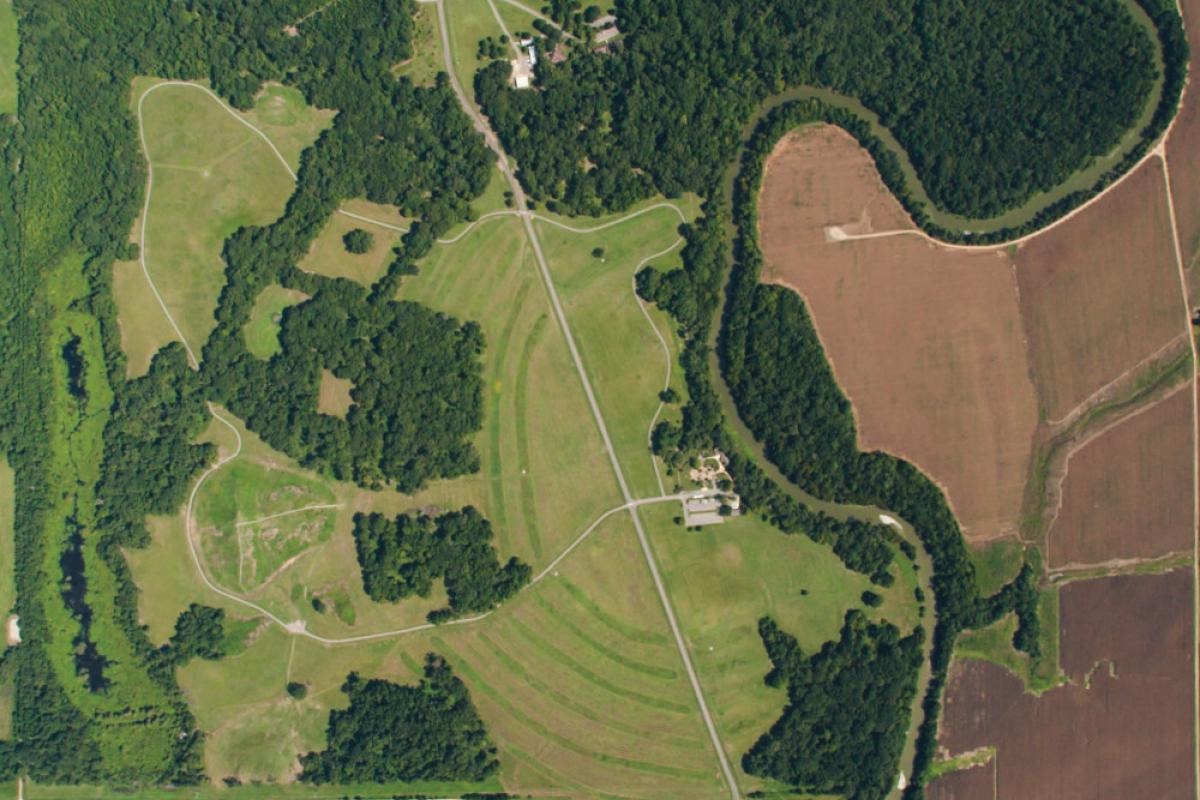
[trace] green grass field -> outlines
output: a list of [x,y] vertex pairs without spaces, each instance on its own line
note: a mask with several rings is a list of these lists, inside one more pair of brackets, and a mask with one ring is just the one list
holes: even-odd
[[[308,252],[298,264],[301,269],[329,277],[344,277],[369,286],[383,274],[393,257],[392,249],[399,244],[402,233],[380,225],[376,225],[341,214],[334,214],[313,242]],[[343,203],[341,209],[372,220],[407,229],[408,223],[394,207],[377,204],[360,199]],[[372,244],[367,253],[353,254],[346,251],[342,237],[356,227],[368,231],[372,236]]]
[[281,314],[286,307],[299,304],[309,297],[300,291],[286,289],[278,285],[273,284],[266,287],[256,299],[248,321],[243,329],[243,333],[248,351],[253,355],[264,360],[281,351],[281,346],[278,338]]
[[438,26],[436,7],[431,4],[422,4],[417,6],[414,16],[413,55],[406,61],[394,68],[395,74],[408,77],[415,84],[421,86],[433,85],[437,74],[445,69]]
[[[215,100],[197,89],[170,86],[147,96],[143,105],[144,126],[154,177],[144,256],[152,277],[188,343],[197,354],[215,324],[213,314],[224,279],[224,265],[220,253],[225,238],[242,225],[268,223],[280,215],[294,183],[265,142],[238,121]],[[154,352],[175,337],[144,282],[139,265],[118,263],[114,268],[114,296],[130,375],[143,374]],[[287,158],[298,158],[300,148],[315,138],[328,114],[306,112],[296,92],[277,88],[266,91],[253,115],[269,121],[268,130]],[[134,81],[133,107],[156,82],[148,78]],[[144,221],[135,222],[135,240]]]
[[16,16],[12,7],[12,0],[0,0],[0,114],[12,114],[17,112],[18,96],[17,60],[19,44]]
[[[871,585],[866,576],[847,570],[829,548],[818,545],[803,535],[786,535],[753,516],[738,517],[693,533],[672,522],[679,511],[677,504],[643,508],[642,514],[681,626],[691,647],[694,663],[731,762],[736,765],[743,792],[779,788],[740,771],[740,758],[780,715],[787,698],[783,690],[767,687],[762,680],[771,667],[756,628],[759,617],[769,614],[810,653],[839,635],[846,610],[858,607],[873,619],[888,619],[907,634],[916,623],[916,603],[906,581],[900,580],[885,591]],[[860,597],[867,588],[881,592],[886,600],[879,609],[865,608]]]
[[[257,619],[255,611],[204,587],[192,558],[183,512],[149,519],[150,546],[126,554],[140,590],[139,613],[155,643],[168,639],[178,614],[192,601],[224,608],[245,637],[236,653],[216,662],[195,659],[179,671],[180,684],[205,735],[208,776],[289,785],[298,771],[298,755],[323,746],[328,712],[346,703],[340,687],[349,671],[412,683],[426,651],[441,652],[467,684],[501,756],[498,785],[432,788],[443,794],[504,789],[543,796],[718,798],[727,795],[705,728],[629,519],[623,512],[606,520],[555,569],[484,620],[349,644],[326,645]],[[410,628],[446,601],[443,589],[395,604],[375,603],[364,595],[350,531],[354,512],[434,511],[474,504],[493,522],[500,558],[518,555],[539,573],[602,514],[621,504],[621,495],[519,219],[507,216],[484,221],[453,244],[438,244],[401,283],[397,296],[480,324],[485,337],[483,429],[474,437],[482,468],[477,474],[433,483],[414,495],[367,491],[309,471],[267,446],[224,411],[242,438],[240,456],[211,476],[198,492],[197,537],[210,579],[316,634],[336,639]],[[788,537],[750,517],[693,534],[674,525],[677,503],[642,511],[732,762],[776,719],[785,697],[761,683],[769,666],[754,625],[767,612],[810,648],[837,636],[845,609],[860,606],[867,579],[846,571],[832,554],[801,536]],[[632,290],[632,275],[647,258],[663,269],[679,264],[677,214],[658,208],[597,233],[572,233],[540,220],[535,225],[624,471],[637,496],[660,494],[646,439],[670,359],[673,386],[684,395],[674,328],[656,308],[641,309]],[[330,221],[300,266],[311,271],[370,283],[386,268],[395,233],[338,215]],[[183,126],[223,125],[221,118],[164,91],[147,102],[174,100],[158,110],[150,148],[193,158],[186,167],[205,169]],[[270,286],[259,299],[244,332],[252,352],[266,358],[277,348],[278,314],[299,297]],[[450,1],[458,59],[496,24],[486,4]],[[257,146],[212,136],[203,145],[240,148],[209,173],[210,201],[238,191],[247,173],[224,170]],[[912,574],[904,574],[877,612],[907,629],[916,622]],[[284,89],[266,93],[276,125],[318,130]],[[203,292],[179,293],[180,319],[211,322],[211,305]],[[372,230],[375,247],[362,257],[346,254],[340,237],[354,226]],[[503,208],[504,182],[496,179],[474,206],[477,214]],[[231,455],[237,443],[233,432],[214,420],[203,437]],[[345,209],[403,226],[395,210],[357,201]],[[122,308],[123,341],[149,334]],[[133,298],[136,273],[118,274],[118,292]],[[285,693],[287,681],[304,682],[310,692],[299,702]],[[324,796],[316,789],[293,787],[277,796]],[[740,774],[744,789],[780,789]],[[690,220],[698,211],[695,197],[677,201]],[[565,221],[585,229],[620,218]],[[217,241],[196,245],[194,253],[220,253]],[[647,313],[664,338],[667,352],[647,322]],[[317,503],[337,507],[286,513]],[[151,234],[159,199],[156,182]]]
[[982,595],[989,596],[998,591],[1015,577],[1020,570],[1024,560],[1024,548],[1021,542],[1015,539],[1001,539],[978,546],[968,546],[967,550],[975,569],[977,584]]
[[[473,82],[476,71],[488,61],[478,59],[478,43],[488,37],[498,37],[502,35],[502,31],[487,3],[476,0],[447,0],[445,7],[448,22],[452,61],[457,76],[467,95],[474,102]],[[515,51],[506,57],[515,58]]]
[[[657,395],[663,389],[667,365],[663,346],[648,324],[633,290],[633,275],[649,256],[670,250],[651,262],[658,268],[671,269],[679,264],[679,218],[673,209],[659,208],[595,233],[573,233],[541,220],[535,223],[551,271],[631,491],[637,496],[660,495],[648,447],[648,429],[659,403]],[[678,348],[672,323],[655,306],[646,308],[670,350],[672,363],[677,360]],[[629,213],[602,218],[570,220],[566,224],[587,229],[625,218]],[[696,216],[694,197],[679,202],[688,220]],[[672,382],[678,392],[683,393],[682,371],[673,363]],[[632,209],[630,213],[655,205],[650,201]],[[673,480],[666,481],[665,492],[675,492]],[[602,259],[591,255],[596,247],[604,250]]]

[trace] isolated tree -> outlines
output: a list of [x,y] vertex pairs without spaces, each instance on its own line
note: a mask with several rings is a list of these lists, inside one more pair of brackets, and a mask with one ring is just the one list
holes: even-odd
[[343,243],[346,250],[353,254],[363,254],[367,252],[371,249],[373,242],[373,235],[362,229],[357,228],[350,231],[343,236]]

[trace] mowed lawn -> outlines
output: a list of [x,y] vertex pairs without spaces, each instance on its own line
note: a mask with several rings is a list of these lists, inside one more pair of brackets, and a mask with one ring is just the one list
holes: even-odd
[[[175,86],[154,90],[142,103],[145,137],[154,176],[143,255],[152,279],[189,345],[197,355],[215,324],[213,315],[224,280],[223,241],[240,226],[268,224],[279,216],[293,187],[293,180],[265,141],[240,122],[215,99],[196,88]],[[145,282],[139,263],[121,261],[114,266],[114,298],[117,303],[122,344],[128,358],[127,371],[132,375],[144,373],[154,352],[176,337]],[[292,139],[297,143],[311,141],[319,131],[325,112],[308,115],[289,93],[277,89],[262,95],[258,116],[273,119],[272,131],[284,141],[279,129],[296,129]],[[156,82],[147,78],[135,80],[132,107]],[[139,218],[130,237],[136,242],[146,221]],[[298,144],[291,146],[298,158]]]
[[[692,533],[672,520],[681,511],[677,503],[650,506],[640,511],[712,713],[731,762],[736,766],[743,791],[775,788],[774,784],[742,773],[739,759],[779,716],[786,702],[785,690],[767,687],[762,680],[772,667],[757,631],[757,620],[768,614],[810,654],[839,636],[846,611],[857,607],[873,619],[889,619],[906,635],[918,621],[911,582],[903,577],[886,590],[872,585],[866,576],[847,570],[830,548],[816,544],[802,534],[787,535],[754,516],[742,516]],[[869,588],[885,596],[879,609],[865,608],[860,595]]]
[[[319,235],[314,239],[308,251],[298,264],[300,269],[328,277],[347,278],[369,286],[385,273],[394,256],[393,248],[398,245],[409,223],[393,206],[372,203],[362,198],[342,203],[338,213],[331,216]],[[367,252],[358,254],[348,252],[343,241],[345,235],[356,228],[371,234],[371,245]],[[347,215],[354,214],[372,222]]]
[[[661,204],[660,200],[641,204],[629,213],[594,219],[562,220],[566,224],[582,230],[617,223],[592,233],[577,233],[539,219],[535,224],[551,272],[631,492],[639,498],[661,494],[649,451],[648,436],[668,371],[664,340],[670,353],[672,384],[683,397],[683,375],[677,364],[679,345],[671,319],[649,304],[644,315],[633,287],[634,274],[648,263],[665,271],[680,265],[680,217],[673,208],[662,206],[633,217],[629,214]],[[688,198],[677,203],[688,220],[695,218],[695,200]],[[664,491],[675,492],[675,479],[664,476]],[[647,313],[654,322],[654,329],[647,320]],[[592,255],[598,247],[603,255]]]
[[18,96],[17,69],[17,60],[19,44],[18,39],[17,21],[12,5],[12,0],[0,0],[0,114],[12,114],[17,112]]

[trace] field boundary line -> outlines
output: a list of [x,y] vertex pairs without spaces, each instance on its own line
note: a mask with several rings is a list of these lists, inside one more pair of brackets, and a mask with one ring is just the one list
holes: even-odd
[[1200,605],[1196,593],[1200,586],[1200,399],[1197,383],[1197,370],[1200,360],[1192,324],[1192,312],[1187,284],[1186,269],[1179,234],[1168,158],[1164,144],[1160,143],[1154,151],[1160,158],[1171,226],[1173,246],[1176,258],[1184,311],[1184,324],[1192,355],[1192,367],[1188,379],[1192,400],[1192,441],[1193,471],[1191,483],[1193,496],[1193,518],[1192,525],[1193,541],[1192,586],[1193,640],[1191,646],[1193,653],[1193,698],[1194,790],[1200,785],[1200,660],[1194,657],[1200,634]]
[[[1046,551],[1044,555],[1047,572],[1052,572],[1062,568],[1052,566],[1051,551],[1051,542],[1055,526],[1061,513],[1065,495],[1064,489],[1069,473],[1070,461],[1082,450],[1100,438],[1139,416],[1156,408],[1183,390],[1193,386],[1195,376],[1190,376],[1177,386],[1168,389],[1164,395],[1153,397],[1147,402],[1140,404],[1093,430],[1086,430],[1086,434],[1066,448],[1063,458],[1062,473],[1054,483],[1055,505],[1052,512],[1048,509],[1045,523]],[[1049,493],[1051,489],[1048,483],[1043,492]]]
[[1119,387],[1122,382],[1136,375],[1155,362],[1165,353],[1180,344],[1189,334],[1175,335],[1162,346],[1099,388],[1060,418],[1056,420],[1047,420],[1046,424],[1055,428],[1068,427],[1076,420],[1102,399],[1105,393]]

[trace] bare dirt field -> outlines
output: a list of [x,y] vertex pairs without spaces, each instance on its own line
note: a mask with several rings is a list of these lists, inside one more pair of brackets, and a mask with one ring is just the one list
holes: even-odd
[[[1197,273],[1197,262],[1200,257],[1200,160],[1196,155],[1200,150],[1200,91],[1193,81],[1186,91],[1166,148],[1168,163],[1170,168],[1180,244],[1185,264],[1189,264],[1189,276],[1193,298],[1200,296],[1200,277]],[[1182,0],[1182,7],[1192,53],[1200,52],[1200,0]]]
[[1050,530],[1047,559],[1051,566],[1094,564],[1120,559],[1160,557],[1172,552],[1191,549],[1193,512],[1193,455],[1191,451],[1192,400],[1186,384],[1167,398],[1132,416],[1094,438],[1069,457],[1060,513]]
[[1097,392],[1132,369],[1180,335],[1183,325],[1179,283],[1161,162],[1152,158],[1086,211],[1022,246],[1015,257],[1022,312],[1030,345],[1030,359],[1044,417],[1052,423],[1062,419]]
[[944,487],[968,538],[987,539],[1015,531],[1037,418],[1036,397],[1030,378],[1013,266],[1005,251],[973,253],[942,248],[914,235],[832,242],[826,227],[834,226],[851,236],[913,227],[878,176],[870,156],[847,133],[830,126],[810,126],[785,137],[769,160],[760,200],[760,229],[766,265],[764,280],[793,287],[805,297],[839,382],[854,406],[862,449],[881,449],[912,461]]
[[926,795],[929,800],[991,800],[995,797],[996,759],[992,759],[987,764],[957,771],[947,774],[931,782],[926,789]]
[[1162,575],[1124,576],[1069,583],[1061,589],[1061,662],[1071,684],[1048,691],[1039,698],[1023,692],[1020,680],[996,664],[972,660],[954,662],[946,692],[940,745],[952,755],[991,745],[996,746],[996,798],[1075,800],[1124,797],[1182,800],[1194,797],[1192,590],[1192,570],[1183,569]]

